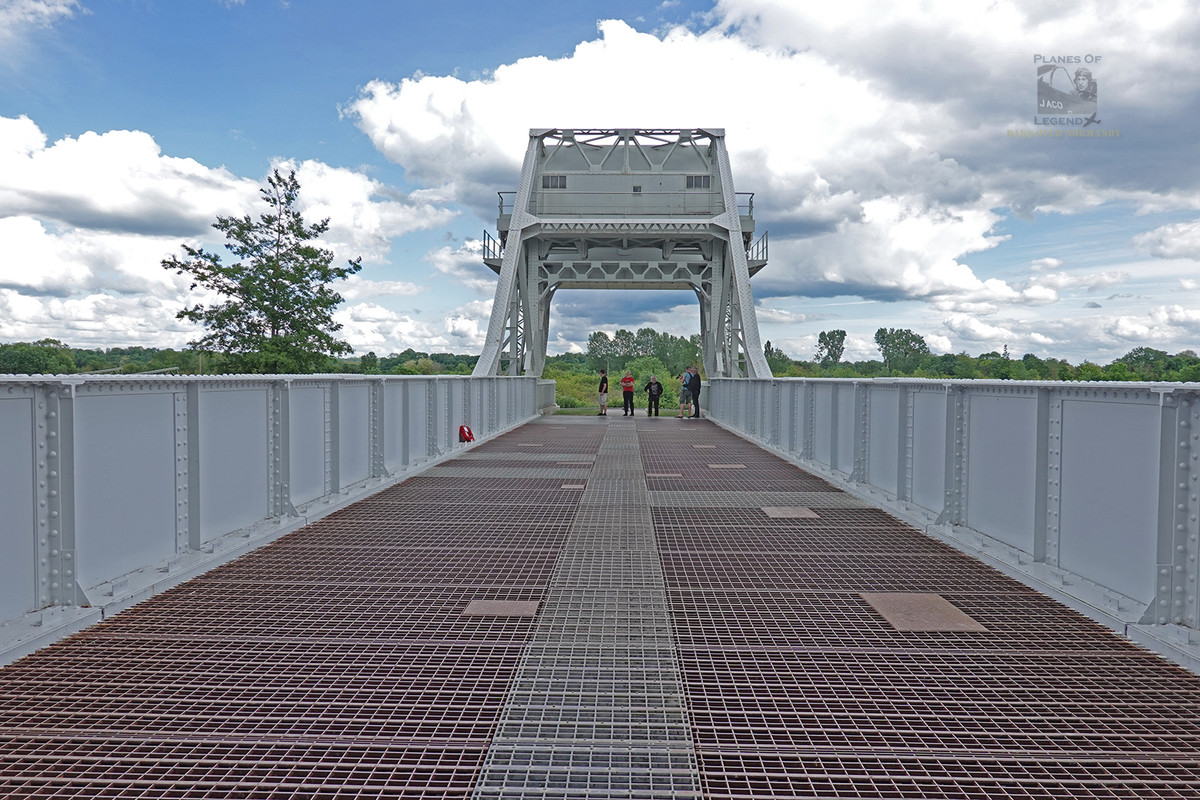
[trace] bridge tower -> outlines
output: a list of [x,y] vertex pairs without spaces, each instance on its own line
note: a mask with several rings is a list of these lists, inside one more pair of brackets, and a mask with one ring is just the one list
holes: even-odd
[[485,232],[484,262],[499,275],[486,343],[474,375],[541,375],[545,363],[550,302],[557,289],[691,289],[699,300],[704,370],[709,377],[771,377],[760,340],[749,279],[767,264],[767,234],[754,241],[753,194],[735,193],[723,129],[532,129],[517,192],[501,192],[497,240]]

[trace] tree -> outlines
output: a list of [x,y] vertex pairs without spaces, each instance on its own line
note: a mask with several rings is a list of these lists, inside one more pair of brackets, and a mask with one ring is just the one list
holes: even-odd
[[1161,380],[1168,369],[1169,354],[1163,351],[1147,347],[1136,347],[1114,362],[1124,364],[1135,377],[1132,379],[1152,381]]
[[646,357],[655,356],[660,336],[657,332],[650,328],[646,327],[637,330],[634,339],[634,355],[637,357]]
[[241,261],[226,267],[218,255],[184,244],[187,261],[173,256],[162,261],[163,268],[192,276],[191,289],[202,288],[220,295],[223,301],[210,305],[196,304],[177,313],[176,317],[202,324],[208,332],[190,345],[197,349],[218,351],[229,356],[228,365],[235,371],[276,373],[311,372],[326,367],[330,357],[352,353],[352,347],[332,335],[343,326],[333,320],[332,313],[343,298],[329,287],[334,280],[343,280],[361,269],[361,258],[350,261],[346,267],[333,267],[333,253],[316,246],[314,240],[327,231],[329,219],[307,226],[295,208],[300,188],[294,171],[284,178],[277,169],[260,192],[269,209],[255,221],[249,217],[218,217],[212,227],[226,235],[225,248]]
[[826,366],[839,363],[843,356],[845,345],[846,331],[838,330],[819,332],[816,358],[822,366]]
[[635,333],[625,329],[619,329],[614,333],[613,340],[613,355],[618,358],[625,359],[634,358],[638,356],[636,345]]
[[608,369],[609,363],[614,357],[614,348],[612,340],[602,330],[589,334],[586,353],[588,363],[592,370]]
[[54,339],[44,339],[33,343],[20,342],[11,344],[0,345],[0,374],[54,374],[75,373],[76,367],[71,352],[62,342]]
[[764,350],[764,356],[774,376],[778,376],[788,371],[792,364],[791,360],[781,349],[773,347],[769,340],[765,343]]
[[888,371],[899,372],[912,372],[917,368],[924,357],[931,354],[923,337],[908,329],[895,329],[881,328],[876,331],[874,339],[883,357],[885,367]]

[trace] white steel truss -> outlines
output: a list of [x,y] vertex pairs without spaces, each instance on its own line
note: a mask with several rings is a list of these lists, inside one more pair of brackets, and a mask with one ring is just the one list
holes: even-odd
[[735,193],[723,129],[532,129],[517,191],[500,193],[499,240],[485,234],[484,262],[499,275],[485,347],[473,373],[478,376],[502,374],[540,376],[545,365],[550,303],[557,289],[691,289],[698,298],[705,373],[711,377],[770,377],[759,335],[749,279],[766,264],[766,233],[754,241],[752,195]]

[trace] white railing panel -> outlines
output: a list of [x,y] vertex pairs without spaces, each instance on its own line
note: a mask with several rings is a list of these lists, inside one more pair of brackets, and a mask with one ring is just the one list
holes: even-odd
[[[206,542],[227,533],[270,517],[268,486],[270,385],[262,382],[251,388],[202,387],[199,396],[200,480],[200,520],[201,540]],[[251,385],[238,382],[237,387]]]
[[326,408],[328,388],[320,385],[294,384],[289,391],[289,463],[290,477],[289,486],[291,502],[296,505],[306,504],[321,497],[326,491],[326,449],[327,445]]
[[384,385],[385,424],[384,431],[385,467],[391,474],[401,470],[410,462],[409,449],[412,437],[410,408],[411,382],[400,379],[388,380]]
[[[176,517],[188,509],[177,507],[175,488],[175,395],[169,391],[156,393],[82,394],[75,399],[74,464],[75,527],[77,579],[82,586],[94,585],[154,561],[172,557],[176,552]],[[71,583],[69,576],[61,575],[64,586]]]
[[37,608],[37,572],[31,567],[37,562],[39,537],[35,506],[35,473],[38,468],[35,459],[35,402],[32,389],[27,387],[13,387],[9,396],[0,398],[0,484],[0,540],[5,544],[4,557],[0,559],[0,620],[15,617]]
[[1038,447],[1045,445],[1037,440],[1037,399],[1028,395],[971,393],[969,397],[967,525],[1028,553],[1034,553],[1034,507],[1037,489],[1035,467]]
[[341,433],[339,444],[340,489],[365,480],[370,474],[370,429],[369,388],[367,384],[345,382],[339,386],[339,429]]
[[870,401],[869,411],[870,421],[868,444],[869,481],[892,495],[899,495],[899,452],[901,427],[900,410],[902,387],[892,385],[868,386]]
[[1090,399],[1063,399],[1062,404],[1061,500],[1058,565],[1146,603],[1154,598],[1158,538],[1160,423],[1158,404],[1138,404]]
[[913,432],[911,445],[912,453],[912,502],[936,515],[943,508],[946,498],[947,410],[948,396],[942,386],[925,390],[917,389],[912,395]]

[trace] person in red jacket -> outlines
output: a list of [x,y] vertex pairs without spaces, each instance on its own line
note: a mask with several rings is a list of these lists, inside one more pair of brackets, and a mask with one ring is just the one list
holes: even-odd
[[622,389],[624,405],[624,415],[629,416],[634,415],[634,408],[633,404],[634,392],[636,382],[628,368],[620,381],[620,385]]

